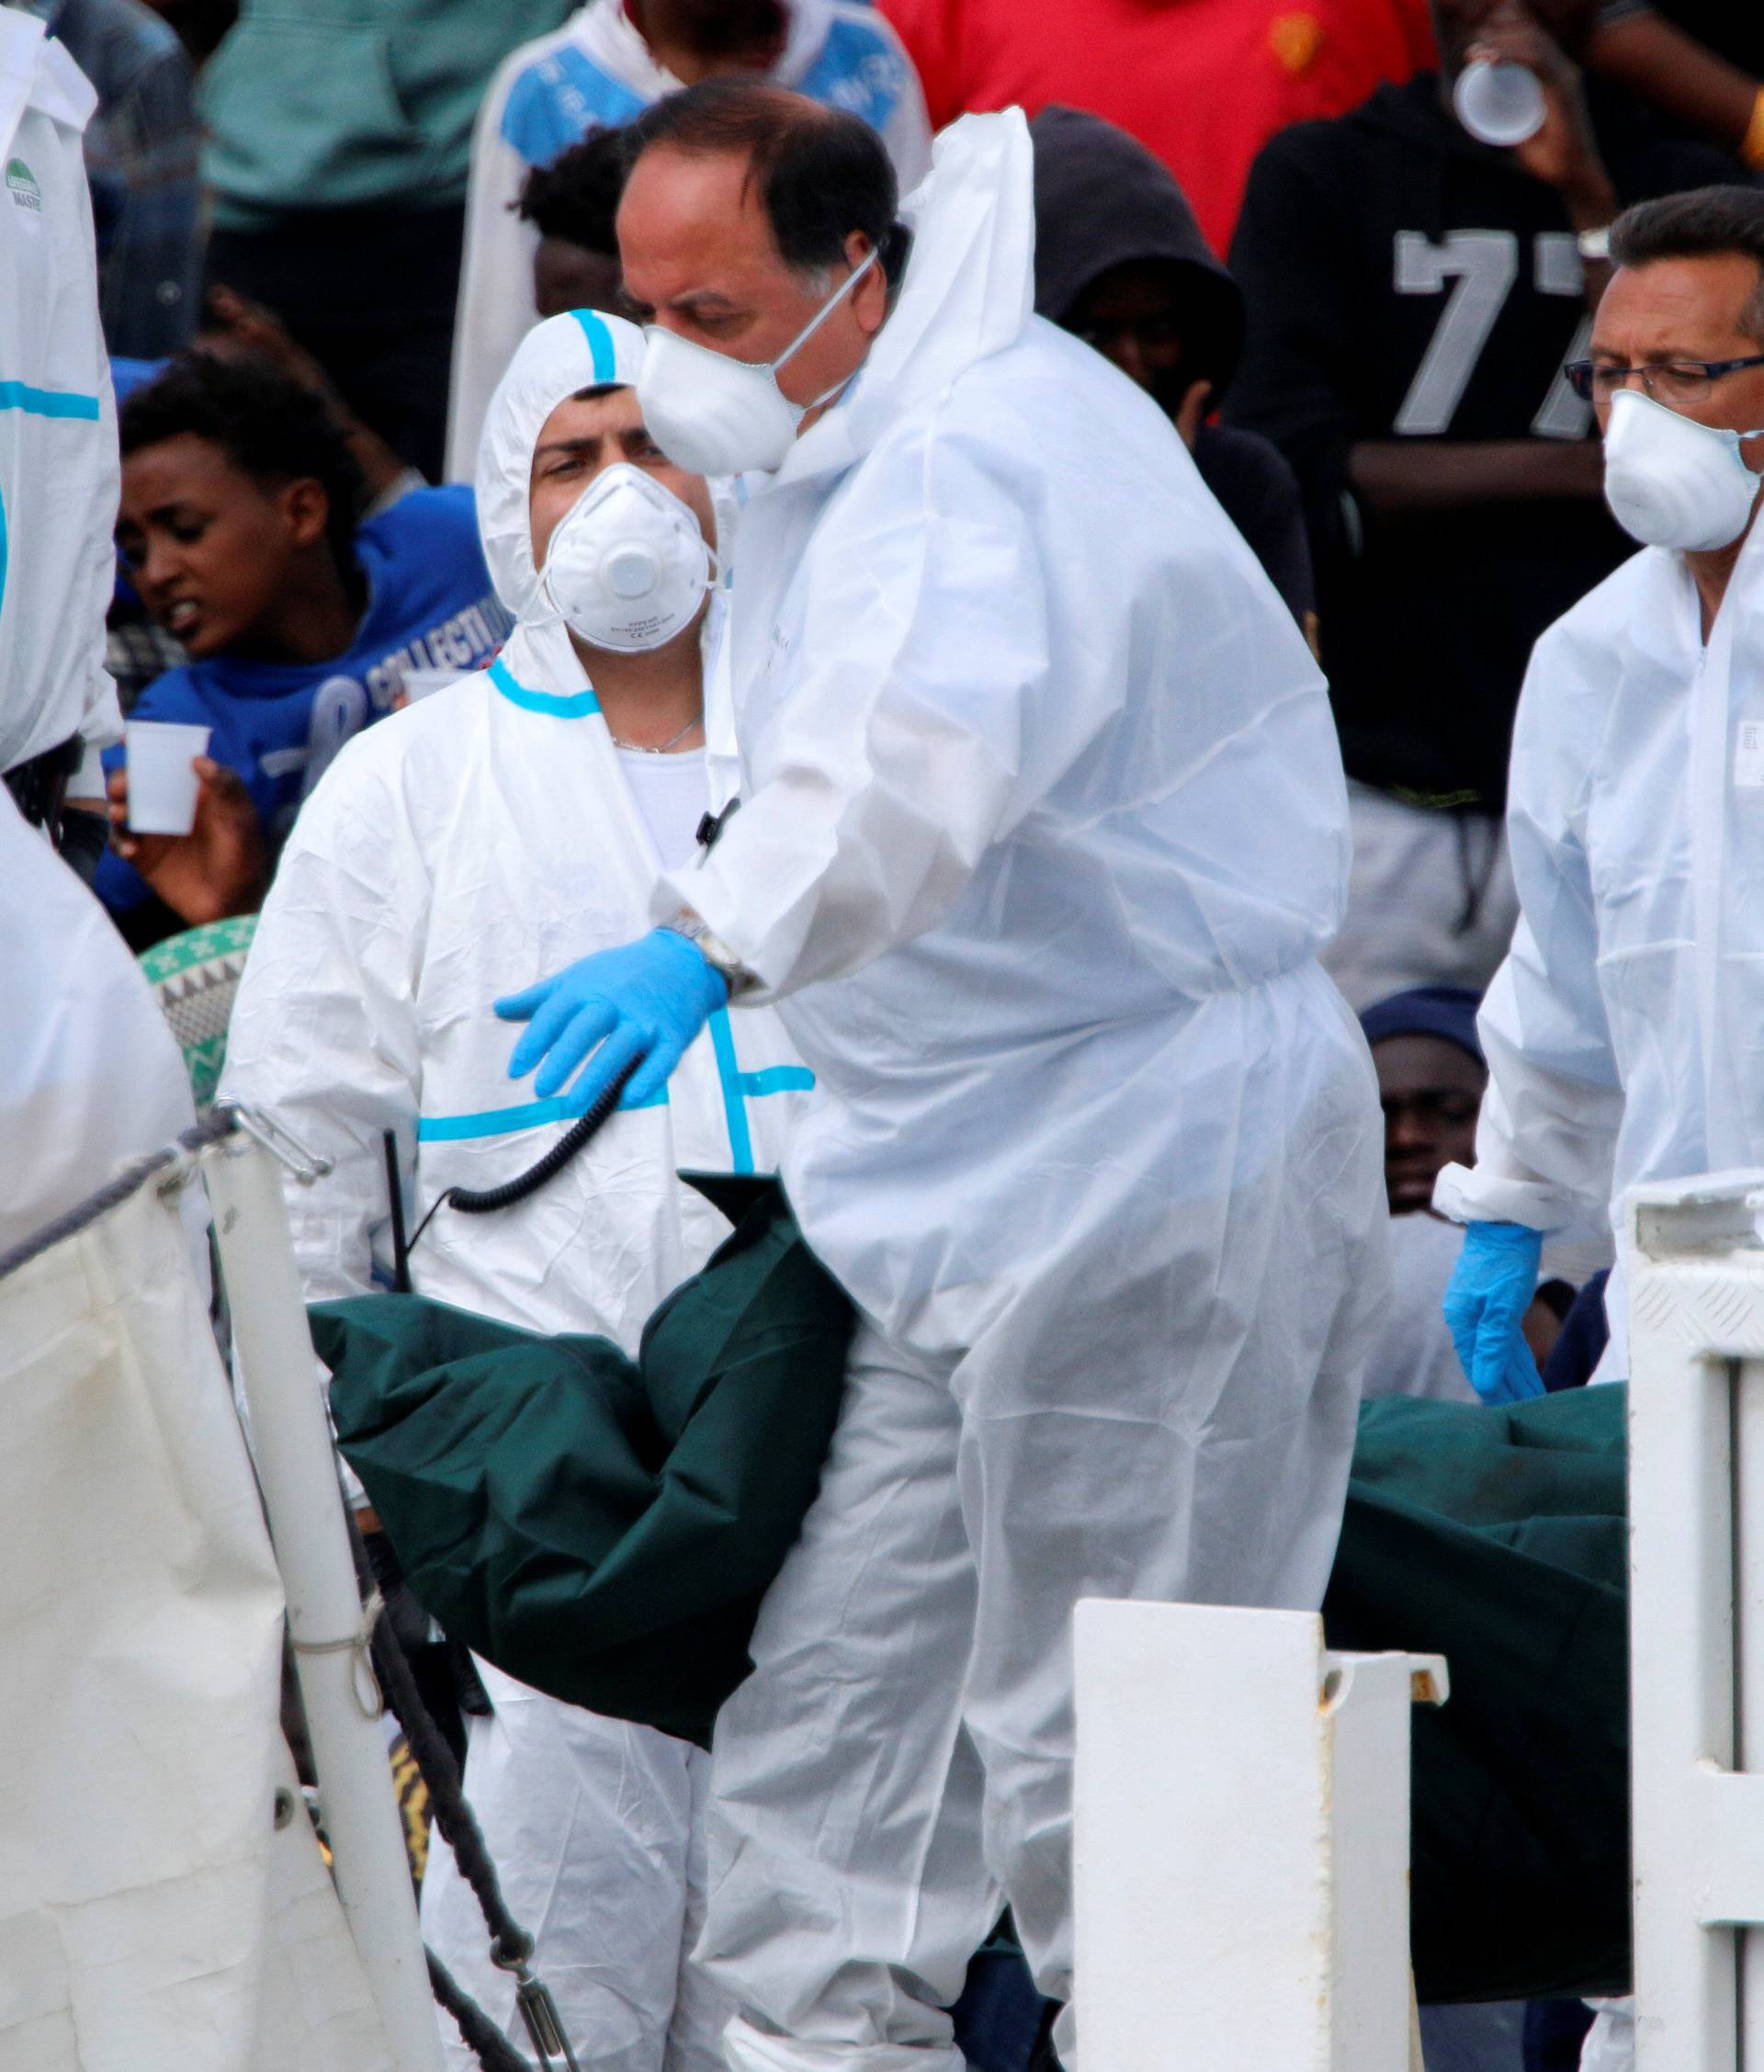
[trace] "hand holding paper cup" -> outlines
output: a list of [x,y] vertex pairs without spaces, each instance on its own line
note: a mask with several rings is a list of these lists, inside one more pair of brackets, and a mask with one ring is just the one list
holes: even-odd
[[211,729],[203,725],[130,719],[125,726],[130,832],[136,834],[188,835],[194,829],[198,786],[193,759],[207,753]]

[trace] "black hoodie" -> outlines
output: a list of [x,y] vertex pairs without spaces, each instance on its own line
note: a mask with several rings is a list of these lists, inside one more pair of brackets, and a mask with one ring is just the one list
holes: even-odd
[[[1297,470],[1306,496],[1319,587],[1322,647],[1350,776],[1386,788],[1497,810],[1503,802],[1513,711],[1532,640],[1634,549],[1596,499],[1515,502],[1379,515],[1351,493],[1347,455],[1355,442],[1408,436],[1465,441],[1590,436],[1591,415],[1559,375],[1563,360],[1584,351],[1586,311],[1575,237],[1558,194],[1516,168],[1507,153],[1476,144],[1446,112],[1436,74],[1383,89],[1346,118],[1298,125],[1272,139],[1255,161],[1231,255],[1248,302],[1250,332],[1227,413],[1274,439]],[[1736,163],[1713,148],[1666,139],[1628,97],[1589,81],[1588,96],[1605,165],[1623,203],[1740,175]]]
[[[1162,260],[1181,270],[1184,380],[1208,379],[1216,405],[1237,368],[1244,334],[1244,297],[1227,269],[1212,253],[1179,186],[1163,164],[1126,132],[1093,115],[1057,106],[1045,108],[1033,121],[1036,228],[1035,300],[1037,312],[1063,325],[1091,284],[1116,266],[1136,261]],[[1315,594],[1301,499],[1291,470],[1267,439],[1216,425],[1202,426],[1192,456],[1204,481],[1253,551],[1301,625],[1314,617]]]

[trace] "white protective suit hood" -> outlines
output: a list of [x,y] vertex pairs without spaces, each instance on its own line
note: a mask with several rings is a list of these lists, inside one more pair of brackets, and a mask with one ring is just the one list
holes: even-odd
[[941,133],[933,144],[932,173],[901,204],[900,218],[913,232],[913,245],[894,307],[845,397],[798,440],[778,480],[796,481],[844,466],[869,450],[891,424],[918,401],[1020,337],[1033,314],[1035,231],[1032,140],[1023,112],[1013,108],[1001,113],[965,116]]
[[[645,351],[641,330],[623,319],[583,309],[544,320],[528,332],[492,399],[480,451],[476,494],[481,543],[498,598],[529,632],[555,619],[532,554],[530,503],[533,456],[540,433],[557,405],[583,389],[611,382],[634,387]],[[718,538],[707,544],[726,556],[738,504],[732,483],[715,480],[708,484]]]

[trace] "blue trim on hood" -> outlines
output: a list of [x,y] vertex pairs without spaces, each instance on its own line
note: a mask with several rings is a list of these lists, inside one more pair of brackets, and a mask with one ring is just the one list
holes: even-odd
[[598,383],[611,383],[617,380],[616,349],[612,336],[604,320],[598,312],[584,308],[570,311],[583,333],[591,350],[594,380]]
[[570,696],[543,693],[521,685],[509,671],[500,654],[488,665],[487,675],[500,693],[516,706],[533,712],[566,719],[584,718],[600,712],[598,702],[592,687]]

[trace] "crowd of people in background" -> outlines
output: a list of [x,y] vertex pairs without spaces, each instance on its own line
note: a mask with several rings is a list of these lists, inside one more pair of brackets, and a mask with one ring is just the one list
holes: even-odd
[[[1610,227],[1633,204],[1764,179],[1764,15],[1704,0],[17,0],[0,17],[0,108],[51,36],[78,67],[19,103],[0,205],[0,759],[26,818],[54,822],[130,949],[263,910],[267,938],[238,1021],[239,1082],[300,1110],[315,1143],[338,1102],[395,1135],[421,1102],[432,1170],[474,1171],[468,1064],[427,1031],[506,988],[551,938],[514,882],[572,888],[571,844],[601,844],[606,944],[642,926],[655,874],[682,865],[716,796],[716,714],[698,666],[699,617],[662,656],[616,657],[593,686],[548,632],[537,573],[544,442],[560,445],[546,536],[602,467],[662,484],[692,513],[716,568],[739,506],[656,450],[636,406],[617,215],[645,111],[708,79],[757,78],[862,119],[883,143],[903,196],[927,175],[937,134],[965,113],[1021,106],[1032,119],[1035,311],[1111,363],[1161,411],[1326,673],[1351,803],[1351,895],[1325,966],[1364,1025],[1383,1103],[1395,1283],[1365,1391],[1478,1399],[1441,1309],[1462,1234],[1433,1212],[1438,1184],[1473,1223],[1509,1198],[1475,1167],[1478,1116],[1503,1143],[1522,1129],[1498,1083],[1530,1043],[1556,1045],[1526,1082],[1547,1106],[1550,1071],[1610,1038],[1593,1002],[1591,890],[1547,830],[1580,741],[1554,737],[1509,785],[1516,710],[1535,642],[1634,552],[1606,504],[1597,368],[1576,379],[1613,265]],[[703,1908],[695,1760],[489,1675],[492,1706],[470,1723],[477,1784],[526,1907],[569,1917],[549,1954],[604,2067],[718,2064],[717,1998],[684,1964]],[[1600,1275],[1566,1249],[1529,1260],[1521,1330],[1547,1387],[1584,1383],[1605,1351]],[[102,663],[128,716],[208,729],[188,834],[131,830],[127,761],[103,719]],[[800,1083],[744,1021],[746,1108],[707,1066],[673,1127],[741,1142],[763,1168]],[[1430,2072],[1541,2072],[1578,2063],[1580,2019],[1507,2014],[1430,2035]],[[649,1190],[654,1256],[595,1301],[628,1339],[710,1240]],[[1453,102],[1466,65],[1506,59],[1542,88],[1542,123],[1511,146],[1472,136]],[[334,1264],[326,1295],[374,1285],[379,1167],[311,1241]],[[1521,940],[1481,1035],[1477,1003],[1513,946],[1527,870],[1561,887],[1553,915],[1585,991],[1562,1007],[1555,941]],[[440,1237],[436,1287],[530,1328],[570,1329],[569,1305],[476,1284]],[[511,1247],[564,1248],[616,1176],[585,1167]],[[586,696],[608,728],[514,778],[534,719]],[[460,878],[450,831],[464,814],[498,815],[502,881]],[[1611,1144],[1561,1182],[1564,1223],[1599,1223],[1610,1186]],[[1739,219],[1662,229],[1641,260],[1744,247]],[[1592,697],[1609,657],[1572,617],[1546,653]],[[105,654],[55,645],[78,585],[107,598]],[[90,439],[108,431],[114,392],[121,502],[96,530]],[[594,1840],[610,1830],[634,1774],[653,1834],[628,1863]],[[424,704],[436,685],[503,671],[469,715]],[[375,906],[393,865],[413,877],[396,941]],[[1659,827],[1642,742],[1630,825]],[[60,507],[26,526],[21,485],[54,480]],[[1633,883],[1683,875],[1666,836]],[[70,208],[77,137],[92,202],[88,223]],[[372,730],[338,785],[314,791],[348,742]],[[424,1914],[444,1940],[458,1895],[437,1890]],[[623,2016],[582,2015],[616,1973]],[[317,966],[354,974],[344,994],[314,994]]]

